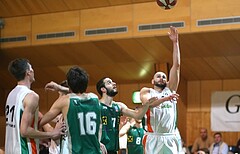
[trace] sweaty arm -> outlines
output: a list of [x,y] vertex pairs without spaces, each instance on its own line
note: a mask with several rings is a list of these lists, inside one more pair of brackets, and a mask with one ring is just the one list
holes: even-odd
[[129,130],[131,126],[130,122],[129,121],[120,129],[119,133],[119,137],[121,137],[125,135],[125,133],[126,135]]
[[38,130],[35,130],[31,125],[37,111],[38,105],[39,97],[36,93],[32,92],[32,93],[27,94],[23,101],[24,107],[24,111],[22,116],[20,128],[20,132],[23,137],[31,138],[35,138],[44,139],[53,137],[51,132],[42,132]]

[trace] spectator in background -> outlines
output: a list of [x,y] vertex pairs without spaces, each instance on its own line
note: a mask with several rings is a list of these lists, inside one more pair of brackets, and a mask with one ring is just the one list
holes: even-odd
[[228,154],[228,145],[224,142],[222,140],[222,134],[219,132],[218,132],[214,134],[214,143],[211,144],[209,152],[211,153],[209,154]]
[[205,128],[201,128],[200,131],[200,137],[197,138],[194,143],[192,148],[191,153],[195,154],[199,154],[197,153],[200,152],[208,154],[209,152],[209,148],[213,142],[213,139],[210,137],[208,137],[207,129]]

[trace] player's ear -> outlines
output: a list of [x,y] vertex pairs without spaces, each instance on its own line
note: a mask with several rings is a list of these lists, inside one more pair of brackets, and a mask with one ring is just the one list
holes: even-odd
[[101,90],[104,94],[106,92],[106,88],[105,87],[101,87]]
[[27,69],[25,75],[26,76],[30,75],[31,71]]
[[154,86],[154,79],[152,79],[151,82]]

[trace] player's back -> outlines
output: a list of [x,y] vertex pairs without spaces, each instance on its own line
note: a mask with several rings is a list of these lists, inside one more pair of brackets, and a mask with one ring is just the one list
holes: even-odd
[[67,116],[66,123],[68,131],[67,133],[68,137],[68,153],[78,154],[81,153],[96,154],[100,153],[99,135],[100,119],[100,105],[97,96],[93,94],[87,94],[86,97],[80,97],[76,95],[72,94],[70,94],[70,102],[68,111]]
[[14,154],[20,154],[37,153],[37,148],[39,147],[35,144],[39,141],[26,138],[22,137],[20,133],[20,125],[21,119],[24,109],[23,105],[23,101],[26,95],[29,93],[34,92],[25,86],[21,85],[17,85],[9,94],[7,100],[5,108],[6,110],[6,126],[5,147],[5,153]]

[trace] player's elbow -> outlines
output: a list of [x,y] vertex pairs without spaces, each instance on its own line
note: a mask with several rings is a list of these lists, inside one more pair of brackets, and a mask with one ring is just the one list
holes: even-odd
[[38,129],[42,129],[45,124],[44,122],[43,124],[42,118],[39,122],[38,127]]
[[20,133],[22,137],[28,137],[28,133],[27,129],[20,129]]
[[176,65],[176,66],[179,71],[180,67],[180,61],[178,61]]
[[180,70],[180,60],[179,60],[175,63],[174,63],[173,67],[175,67],[175,70]]
[[125,135],[126,134],[120,133],[119,132],[119,137],[121,137]]

